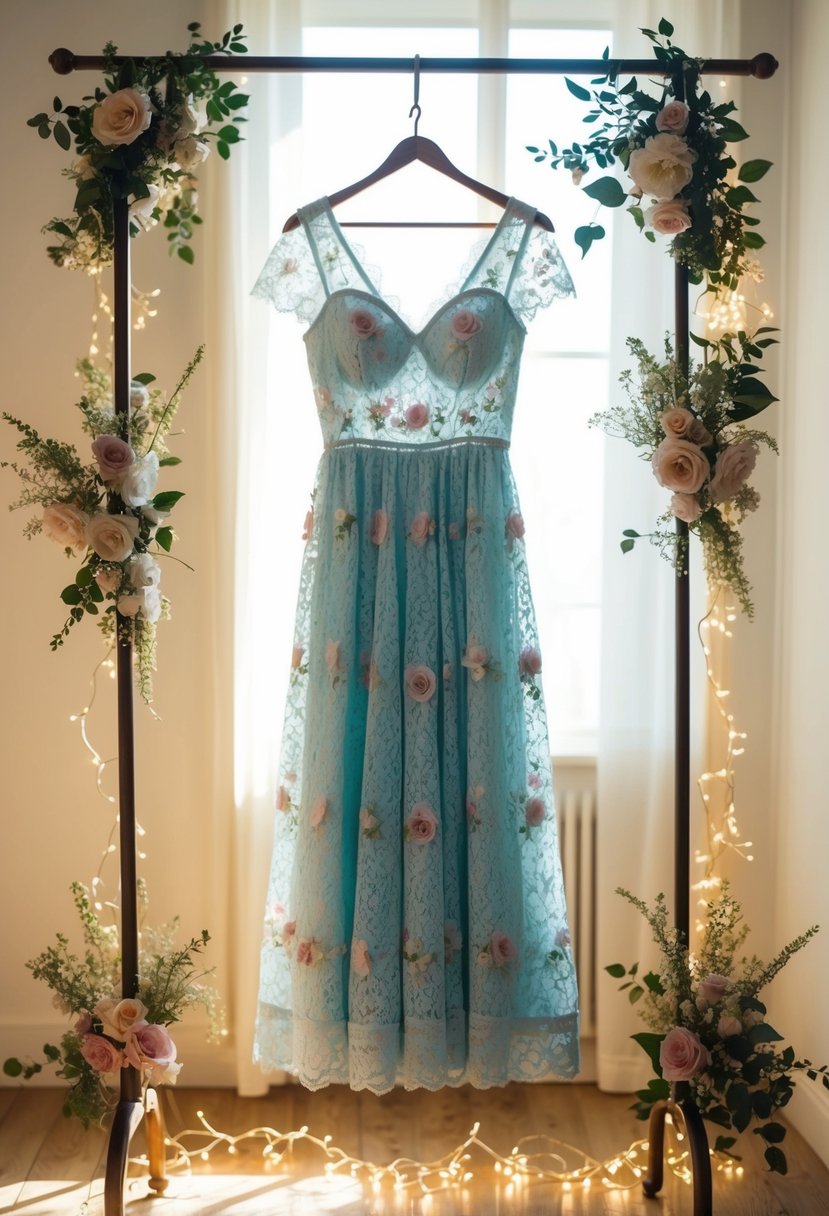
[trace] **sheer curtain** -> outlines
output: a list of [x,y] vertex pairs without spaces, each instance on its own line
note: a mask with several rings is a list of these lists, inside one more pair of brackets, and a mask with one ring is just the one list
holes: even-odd
[[[279,382],[289,360],[295,367],[305,359],[295,321],[272,315],[248,294],[285,218],[307,199],[295,197],[303,156],[300,76],[251,76],[244,87],[252,96],[244,144],[212,182],[211,221],[227,238],[214,254],[208,346],[220,371],[214,382],[214,458],[218,491],[226,504],[215,549],[228,557],[215,570],[219,646],[215,657],[232,691],[232,704],[217,702],[217,727],[233,737],[232,765],[217,773],[217,820],[227,826],[216,860],[216,883],[231,883],[229,936],[230,1004],[239,1091],[249,1095],[264,1092],[269,1082],[251,1062],[261,932],[273,822],[273,790],[302,546],[300,536],[319,446],[317,423],[306,401],[268,400],[266,385]],[[663,496],[637,456],[621,440],[606,441],[601,717],[599,745],[598,964],[644,958],[646,942],[635,913],[623,908],[613,889],[621,884],[646,897],[670,888],[672,878],[673,652],[673,582],[670,568],[645,546],[623,558],[617,541],[624,526],[644,531],[663,508]],[[626,364],[624,337],[635,334],[657,349],[671,321],[672,274],[669,261],[640,238],[631,224],[618,223],[614,237],[612,383]],[[660,15],[675,16],[686,50],[728,54],[724,0],[703,0],[695,6],[618,0],[614,44],[616,54],[643,56],[641,26],[654,27]],[[598,1009],[598,1070],[602,1086],[629,1090],[645,1077],[644,1056],[627,1038],[639,1025],[611,980],[600,971]],[[301,54],[301,0],[264,4],[247,0],[215,0],[215,28],[243,21],[251,48],[262,54]],[[322,155],[325,149],[314,146],[305,154]]]

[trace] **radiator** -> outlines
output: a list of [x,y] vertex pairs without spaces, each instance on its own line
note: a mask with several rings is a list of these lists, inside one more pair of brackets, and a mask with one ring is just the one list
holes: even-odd
[[554,761],[556,806],[565,891],[574,957],[577,969],[582,1038],[595,1035],[596,1004],[596,819],[595,766],[590,763],[581,762]]

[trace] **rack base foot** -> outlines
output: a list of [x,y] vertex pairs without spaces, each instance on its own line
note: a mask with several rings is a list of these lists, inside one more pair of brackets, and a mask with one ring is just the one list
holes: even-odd
[[104,1195],[104,1216],[124,1216],[124,1187],[131,1139],[143,1116],[144,1108],[140,1099],[121,1099],[116,1109],[111,1128],[107,1154]]
[[650,1117],[648,1171],[643,1183],[643,1193],[648,1198],[655,1198],[662,1188],[664,1179],[664,1149],[665,1121],[668,1113],[679,1117],[683,1123],[691,1160],[693,1180],[693,1216],[713,1216],[713,1199],[711,1166],[707,1135],[703,1119],[695,1103],[687,1096],[674,1101],[663,1101],[654,1105]]

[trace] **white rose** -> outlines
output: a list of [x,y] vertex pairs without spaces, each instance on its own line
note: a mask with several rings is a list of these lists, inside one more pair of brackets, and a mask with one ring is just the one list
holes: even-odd
[[81,551],[87,547],[86,532],[89,516],[71,503],[54,503],[44,509],[42,520],[43,531],[48,538],[63,546]]
[[190,135],[185,138],[177,141],[173,150],[175,159],[181,168],[189,173],[205,160],[209,154],[209,145],[203,140],[198,139],[194,135]]
[[154,451],[150,451],[144,456],[134,462],[127,470],[121,481],[119,492],[124,504],[131,507],[144,507],[153,497],[157,481],[159,469],[159,460],[157,455]]
[[86,524],[85,537],[87,544],[105,561],[119,562],[127,559],[133,551],[133,543],[138,533],[138,520],[131,516],[102,513],[95,513]]
[[140,410],[146,407],[149,402],[149,392],[145,385],[138,382],[132,382],[130,389],[130,408],[133,410]]
[[158,562],[148,553],[142,553],[131,560],[128,571],[131,586],[136,590],[151,587],[157,587],[160,581],[161,572]]
[[160,188],[151,182],[148,186],[149,192],[148,196],[136,199],[131,203],[129,209],[130,219],[136,222],[141,227],[145,229],[151,226],[154,222],[152,213],[158,204],[161,196]]
[[130,144],[150,126],[151,114],[149,96],[131,87],[119,90],[104,99],[94,110],[92,122],[92,133],[100,143],[109,146]]
[[678,135],[665,132],[648,138],[644,146],[631,152],[628,167],[629,174],[640,190],[658,200],[672,199],[692,180],[693,164],[697,159],[697,153]]
[[122,616],[134,617],[140,612],[144,618],[151,622],[155,622],[160,618],[162,601],[160,592],[156,586],[145,586],[130,594],[120,596],[117,601],[117,609]]
[[162,598],[158,586],[148,586],[143,589],[144,602],[142,608],[142,613],[147,620],[153,623],[157,622],[161,616],[162,604]]

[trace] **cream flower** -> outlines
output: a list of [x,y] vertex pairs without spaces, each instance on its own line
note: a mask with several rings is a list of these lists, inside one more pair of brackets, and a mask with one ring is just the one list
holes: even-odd
[[89,516],[72,503],[55,503],[45,507],[42,518],[42,530],[47,537],[64,547],[82,551],[87,548],[86,532]]
[[150,100],[148,96],[134,88],[129,87],[117,91],[108,96],[94,109],[92,121],[92,134],[102,145],[111,146],[131,144],[149,127],[151,120]]
[[756,448],[750,440],[745,440],[727,447],[719,453],[709,488],[712,501],[717,503],[726,501],[734,496],[750,475],[754,468],[756,460]]
[[648,138],[642,148],[635,149],[630,155],[628,171],[638,189],[658,200],[672,199],[692,180],[693,166],[698,154],[679,136],[667,131]]
[[659,484],[670,490],[683,493],[694,494],[702,487],[709,473],[709,465],[708,461],[698,446],[684,439],[678,439],[668,436],[654,451],[652,459],[654,474]]
[[121,562],[125,560],[132,554],[134,541],[138,533],[138,520],[128,515],[117,515],[102,512],[92,515],[86,526],[86,543],[105,561]]

